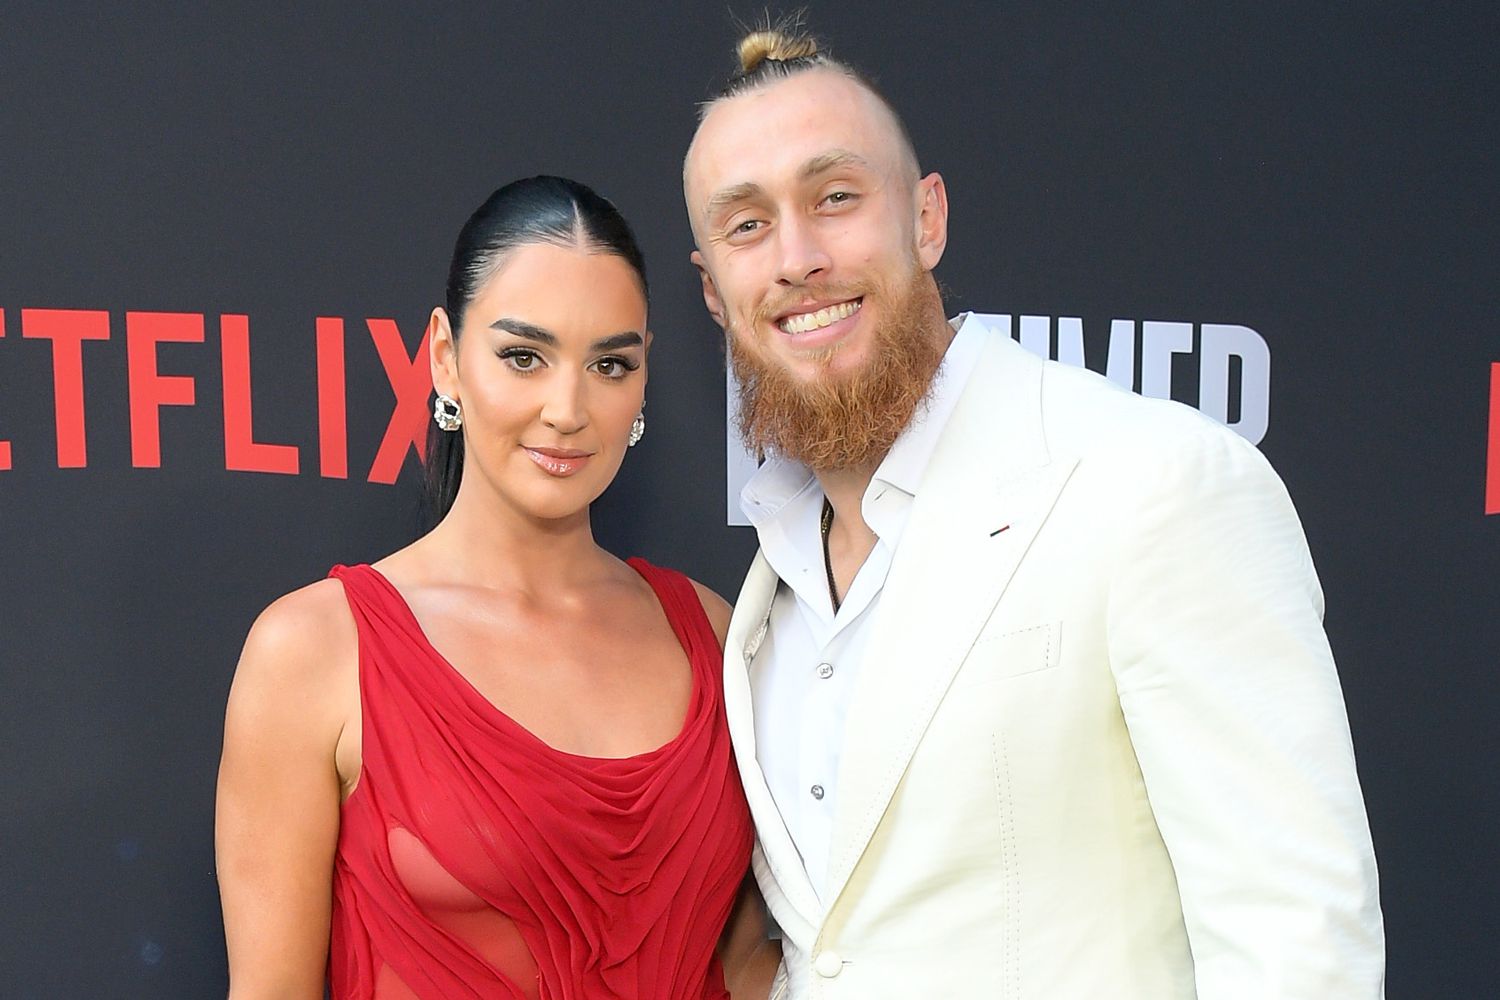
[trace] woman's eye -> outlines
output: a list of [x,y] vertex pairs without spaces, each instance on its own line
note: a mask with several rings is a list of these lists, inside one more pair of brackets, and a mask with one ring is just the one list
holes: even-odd
[[506,351],[502,357],[514,368],[521,371],[528,371],[537,368],[538,355],[531,351],[517,349]]
[[843,191],[835,191],[826,196],[825,200],[827,203],[836,205],[845,203],[852,199],[853,195],[849,192]]
[[594,367],[599,374],[607,378],[622,378],[629,372],[636,368],[623,359],[615,357],[604,357],[595,362]]

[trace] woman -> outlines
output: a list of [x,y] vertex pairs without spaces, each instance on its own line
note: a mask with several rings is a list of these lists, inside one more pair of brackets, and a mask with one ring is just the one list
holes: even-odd
[[[723,722],[718,663],[729,609],[717,596],[675,572],[612,557],[593,542],[588,512],[642,432],[648,342],[645,267],[629,228],[611,204],[576,182],[540,176],[502,187],[471,216],[455,246],[445,302],[427,325],[437,402],[429,466],[439,522],[424,538],[370,566],[346,567],[273,603],[251,628],[229,698],[217,810],[217,848],[233,998],[322,996],[325,968],[334,998],[725,998],[716,946],[747,868],[752,832]],[[754,930],[724,937],[755,942]]]

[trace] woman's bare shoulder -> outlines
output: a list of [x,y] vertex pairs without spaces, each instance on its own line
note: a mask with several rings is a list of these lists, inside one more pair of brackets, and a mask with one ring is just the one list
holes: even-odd
[[721,647],[723,646],[732,614],[732,608],[717,592],[695,580],[690,580],[715,632]]
[[357,629],[340,581],[325,578],[280,597],[261,612],[250,629],[235,673],[234,692],[255,693],[288,702],[319,693],[332,694],[346,677],[357,656]]

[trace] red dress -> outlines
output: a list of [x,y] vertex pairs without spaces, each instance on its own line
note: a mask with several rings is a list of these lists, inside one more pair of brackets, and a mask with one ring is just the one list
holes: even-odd
[[671,743],[625,760],[594,758],[554,750],[491,704],[431,646],[399,592],[371,566],[335,567],[330,575],[342,580],[358,631],[363,760],[357,787],[343,806],[334,868],[330,978],[332,1000],[500,998],[504,1000],[721,1000],[728,997],[714,949],[748,865],[753,830],[730,749],[721,696],[721,648],[690,581],[678,573],[630,560],[655,592],[691,664],[695,682],[685,725]]

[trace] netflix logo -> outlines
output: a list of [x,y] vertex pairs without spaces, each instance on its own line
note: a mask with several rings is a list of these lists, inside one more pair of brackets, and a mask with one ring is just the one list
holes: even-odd
[[[157,348],[164,343],[205,344],[209,318],[203,313],[126,312],[124,320],[131,461],[135,468],[161,467],[160,421],[163,407],[194,407],[197,395],[194,377],[161,372]],[[19,337],[50,341],[57,468],[88,467],[87,423],[91,415],[86,404],[85,344],[118,336],[107,311],[56,309],[20,309]],[[426,336],[410,356],[393,319],[366,319],[364,324],[395,400],[380,444],[368,468],[359,472],[370,483],[393,484],[410,449],[422,456],[431,385]],[[225,470],[296,475],[304,470],[304,457],[296,446],[261,440],[257,437],[252,409],[250,322],[245,314],[218,315]],[[317,317],[315,325],[318,440],[317,473],[326,478],[349,479],[345,362],[348,335],[343,318]],[[12,469],[13,449],[5,428],[0,427],[0,470]],[[0,339],[18,332],[6,327],[7,312],[0,310]]]

